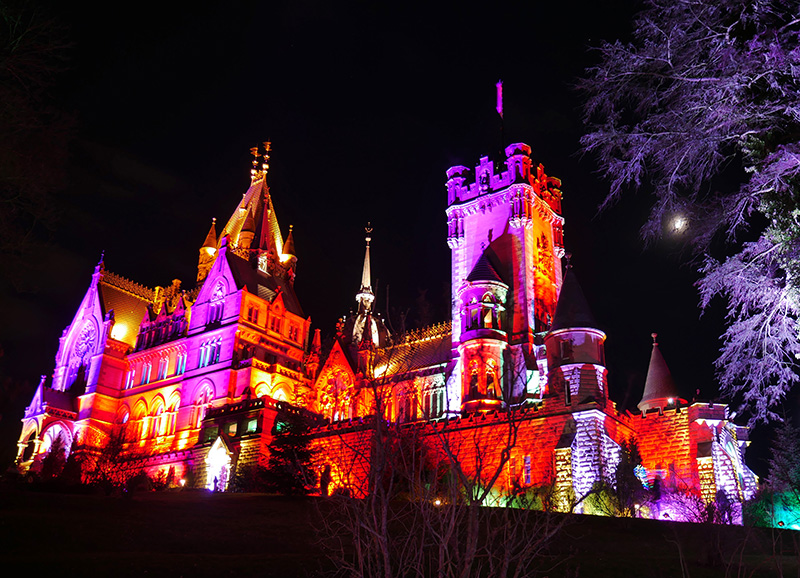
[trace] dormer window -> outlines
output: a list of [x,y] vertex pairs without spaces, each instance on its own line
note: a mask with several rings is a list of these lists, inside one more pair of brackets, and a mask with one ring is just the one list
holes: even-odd
[[222,319],[224,310],[224,288],[221,282],[216,286],[208,305],[208,312],[207,323],[209,324],[220,323]]

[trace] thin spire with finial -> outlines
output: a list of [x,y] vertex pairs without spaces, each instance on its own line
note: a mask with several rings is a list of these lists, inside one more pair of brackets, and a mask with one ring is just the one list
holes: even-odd
[[364,307],[365,310],[369,310],[374,299],[374,294],[371,285],[370,250],[371,234],[373,230],[369,221],[365,229],[365,237],[366,245],[365,254],[360,291],[356,298],[357,302]]

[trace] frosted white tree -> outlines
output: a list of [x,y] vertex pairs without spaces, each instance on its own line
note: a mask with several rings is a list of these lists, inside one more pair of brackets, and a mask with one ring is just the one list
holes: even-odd
[[[604,43],[599,47],[600,63],[589,70],[580,85],[586,93],[584,151],[595,154],[612,186],[602,206],[607,207],[629,191],[642,189],[653,193],[654,204],[641,233],[651,241],[669,232],[678,216],[689,223],[684,233],[701,260],[699,287],[703,309],[718,295],[728,300],[728,322],[717,367],[722,390],[749,411],[752,423],[777,418],[775,409],[798,379],[797,367],[800,302],[800,120],[800,3],[795,0],[649,0],[634,22],[633,42]],[[715,258],[722,241],[727,242],[723,260]],[[752,242],[741,242],[744,230]]]

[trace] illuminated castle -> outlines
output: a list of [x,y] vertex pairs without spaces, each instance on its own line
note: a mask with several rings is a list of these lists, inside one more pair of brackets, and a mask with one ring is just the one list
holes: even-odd
[[[105,271],[101,261],[72,324],[63,333],[51,382],[44,376],[23,419],[18,459],[21,468],[36,467],[59,435],[67,446],[102,446],[114,431],[124,431],[126,451],[139,454],[149,472],[173,468],[177,479],[191,467],[198,485],[224,490],[236,467],[264,459],[278,409],[284,402],[306,408],[328,420],[313,433],[321,449],[319,468],[331,471],[332,483],[356,494],[364,490],[369,449],[355,456],[353,447],[368,448],[368,425],[375,416],[413,429],[434,447],[446,440],[470,440],[483,448],[459,443],[467,469],[493,463],[506,467],[498,482],[503,489],[552,486],[558,505],[587,495],[598,482],[612,484],[624,440],[636,438],[643,461],[638,471],[641,481],[712,500],[722,494],[734,505],[754,495],[757,480],[743,462],[748,430],[728,422],[725,406],[681,401],[655,339],[640,414],[620,413],[609,399],[604,354],[605,333],[598,328],[571,267],[562,268],[563,250],[560,182],[532,163],[529,146],[520,143],[507,146],[503,164],[483,157],[473,170],[459,165],[447,171],[447,241],[452,251],[452,320],[402,335],[392,335],[376,311],[370,272],[370,229],[355,313],[339,322],[332,350],[322,360],[319,329],[313,335],[293,290],[296,262],[291,231],[283,241],[266,182],[269,155],[255,161],[250,187],[219,235],[213,224],[200,252],[197,289],[182,292],[179,281],[153,291]],[[512,418],[518,434],[504,465],[498,443]],[[645,515],[681,518],[682,514],[665,499]]]

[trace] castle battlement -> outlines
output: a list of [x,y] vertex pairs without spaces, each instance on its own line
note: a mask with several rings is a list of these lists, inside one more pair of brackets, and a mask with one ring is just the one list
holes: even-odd
[[561,213],[561,180],[546,175],[542,164],[533,169],[530,156],[531,150],[529,146],[523,143],[514,143],[505,148],[505,170],[501,171],[498,165],[487,157],[481,157],[477,166],[473,170],[463,166],[453,166],[446,172],[447,176],[448,206],[464,203],[484,195],[504,189],[516,184],[527,184],[532,188],[533,192],[545,201],[556,214]]

